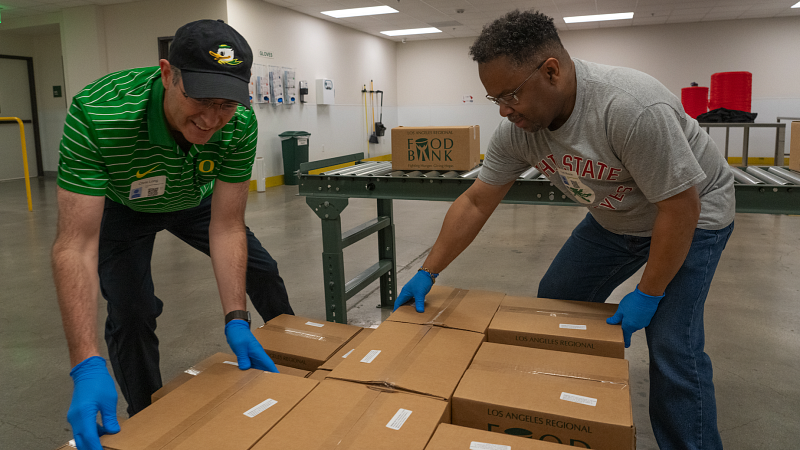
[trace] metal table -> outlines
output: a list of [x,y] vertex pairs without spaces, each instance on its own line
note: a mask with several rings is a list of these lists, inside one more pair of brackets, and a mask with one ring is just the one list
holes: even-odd
[[[476,180],[479,168],[466,172],[412,172],[392,171],[390,162],[363,162],[363,152],[340,157],[300,164],[299,174],[299,193],[322,221],[324,282],[326,315],[328,321],[347,323],[346,301],[374,281],[380,279],[381,307],[392,307],[397,293],[395,240],[392,199],[415,200],[453,201]],[[745,213],[800,214],[800,174],[783,167],[749,167],[731,167],[735,178],[736,211]],[[502,202],[516,204],[580,206],[565,195],[535,169],[531,168],[516,181]],[[378,234],[378,262],[351,280],[345,281],[343,250],[347,247],[373,234]],[[349,198],[369,198],[377,200],[377,217],[344,233],[341,227],[341,214],[347,206]],[[355,165],[314,174],[309,172],[348,163]]]

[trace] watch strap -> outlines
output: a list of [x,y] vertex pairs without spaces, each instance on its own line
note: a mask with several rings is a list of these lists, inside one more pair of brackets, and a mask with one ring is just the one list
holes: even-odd
[[243,310],[234,310],[225,315],[225,321],[226,324],[233,320],[239,319],[240,320],[245,320],[250,326],[251,322],[251,317],[249,311]]

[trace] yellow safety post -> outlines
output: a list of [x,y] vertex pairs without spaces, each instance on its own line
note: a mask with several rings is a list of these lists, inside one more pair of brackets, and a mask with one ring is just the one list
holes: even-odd
[[21,119],[17,117],[0,117],[0,121],[15,121],[19,124],[22,153],[26,188],[28,207],[29,211],[32,211],[32,197],[29,176],[29,169],[28,165],[25,135],[24,130],[24,125]]

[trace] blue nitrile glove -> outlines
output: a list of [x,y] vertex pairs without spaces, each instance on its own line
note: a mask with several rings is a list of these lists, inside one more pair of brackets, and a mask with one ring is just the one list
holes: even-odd
[[430,273],[423,271],[418,271],[410,281],[405,284],[395,302],[393,311],[397,310],[402,305],[414,299],[416,311],[420,313],[424,312],[424,303],[425,297],[430,291],[433,284],[433,281]]
[[237,358],[238,366],[241,370],[246,370],[252,368],[275,373],[279,372],[274,363],[266,353],[261,345],[255,338],[250,330],[249,325],[246,321],[236,319],[227,323],[225,327],[225,333],[227,341]]
[[625,345],[626,349],[630,347],[631,337],[632,333],[648,326],[657,309],[659,302],[664,296],[663,294],[659,296],[652,296],[645,294],[639,290],[637,284],[637,288],[622,299],[615,314],[611,317],[607,319],[607,323],[614,325],[621,323]]
[[[105,360],[97,355],[86,359],[77,365],[69,372],[74,382],[74,387],[71,405],[68,411],[67,418],[72,427],[75,442],[79,450],[103,450],[98,438],[106,433],[114,434],[120,432],[120,426],[117,420],[116,413],[118,396],[114,382],[107,369]],[[99,411],[101,415],[102,425],[98,424],[96,418]]]

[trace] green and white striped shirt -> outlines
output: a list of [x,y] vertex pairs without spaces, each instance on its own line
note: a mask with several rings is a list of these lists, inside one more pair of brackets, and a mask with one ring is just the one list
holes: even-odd
[[103,196],[141,212],[171,212],[197,206],[203,198],[211,194],[215,179],[235,183],[249,180],[255,155],[258,129],[255,113],[240,106],[231,120],[204,145],[193,145],[188,153],[180,149],[170,134],[163,110],[164,89],[159,67],[150,67],[122,71],[110,74],[90,84],[74,97],[66,121],[60,148],[58,184],[63,189],[84,195]]

